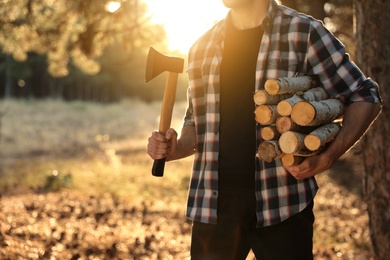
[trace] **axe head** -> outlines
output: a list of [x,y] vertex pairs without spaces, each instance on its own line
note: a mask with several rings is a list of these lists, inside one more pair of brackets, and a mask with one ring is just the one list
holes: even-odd
[[150,47],[147,60],[146,69],[145,79],[146,81],[147,82],[154,78],[160,74],[165,71],[179,73],[183,72],[184,63],[184,59],[177,57],[167,56],[160,53],[152,47]]

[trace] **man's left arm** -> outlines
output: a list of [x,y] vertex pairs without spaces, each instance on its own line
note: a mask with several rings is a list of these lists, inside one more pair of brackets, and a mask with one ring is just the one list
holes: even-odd
[[341,128],[338,134],[335,138],[329,145],[325,151],[317,155],[307,158],[300,164],[296,166],[285,167],[285,169],[293,175],[296,179],[301,180],[313,176],[330,168],[337,159],[338,159],[354,145],[364,134],[379,114],[381,109],[381,103],[361,102],[355,102],[348,105],[345,111]]

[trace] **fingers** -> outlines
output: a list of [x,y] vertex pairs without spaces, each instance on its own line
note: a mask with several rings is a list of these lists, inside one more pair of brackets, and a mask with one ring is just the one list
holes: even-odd
[[159,133],[158,131],[154,131],[150,137],[148,139],[147,152],[152,159],[160,159],[165,158],[167,153],[168,153],[169,143],[163,134]]
[[301,164],[294,166],[288,166],[290,167],[285,166],[285,169],[294,177],[298,180],[302,180],[309,177],[313,176],[326,170],[332,165],[323,158],[324,157],[318,156],[313,156],[307,158],[303,160]]
[[165,136],[167,140],[177,139],[178,134],[177,133],[174,129],[170,128],[171,129],[168,129]]
[[152,159],[161,159],[167,157],[168,154],[172,151],[176,149],[177,139],[177,134],[175,130],[171,129],[169,129],[165,135],[157,131],[152,132],[151,136],[148,139],[147,152]]
[[171,129],[168,129],[165,136],[166,138],[169,142],[169,153],[172,153],[176,151],[177,147],[177,143],[178,135],[176,131],[174,129],[170,128]]

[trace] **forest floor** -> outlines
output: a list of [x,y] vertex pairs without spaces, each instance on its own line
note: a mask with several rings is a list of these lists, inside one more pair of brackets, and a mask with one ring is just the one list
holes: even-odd
[[[0,259],[189,259],[191,224],[184,216],[187,190],[192,158],[167,163],[164,178],[153,177],[150,173],[151,161],[145,153],[146,138],[157,126],[159,103],[146,104],[132,99],[118,104],[104,105],[81,103],[50,101],[9,101],[0,103],[0,111],[7,111],[1,120],[0,169]],[[314,250],[315,259],[372,259],[366,205],[362,196],[363,170],[359,145],[340,159],[329,171],[318,175],[319,191],[315,199]],[[180,127],[181,116],[185,103],[176,104],[177,111],[173,123],[176,128]],[[247,259],[254,259],[251,254]]]

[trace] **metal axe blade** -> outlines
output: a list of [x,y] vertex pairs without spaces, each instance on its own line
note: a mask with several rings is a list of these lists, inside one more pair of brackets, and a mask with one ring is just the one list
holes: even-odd
[[155,49],[152,47],[150,47],[147,59],[146,71],[145,76],[145,81],[148,82],[160,74],[165,71],[178,73],[182,73],[183,71],[184,63],[184,59],[180,58],[181,57],[176,57],[164,55],[160,53]]

